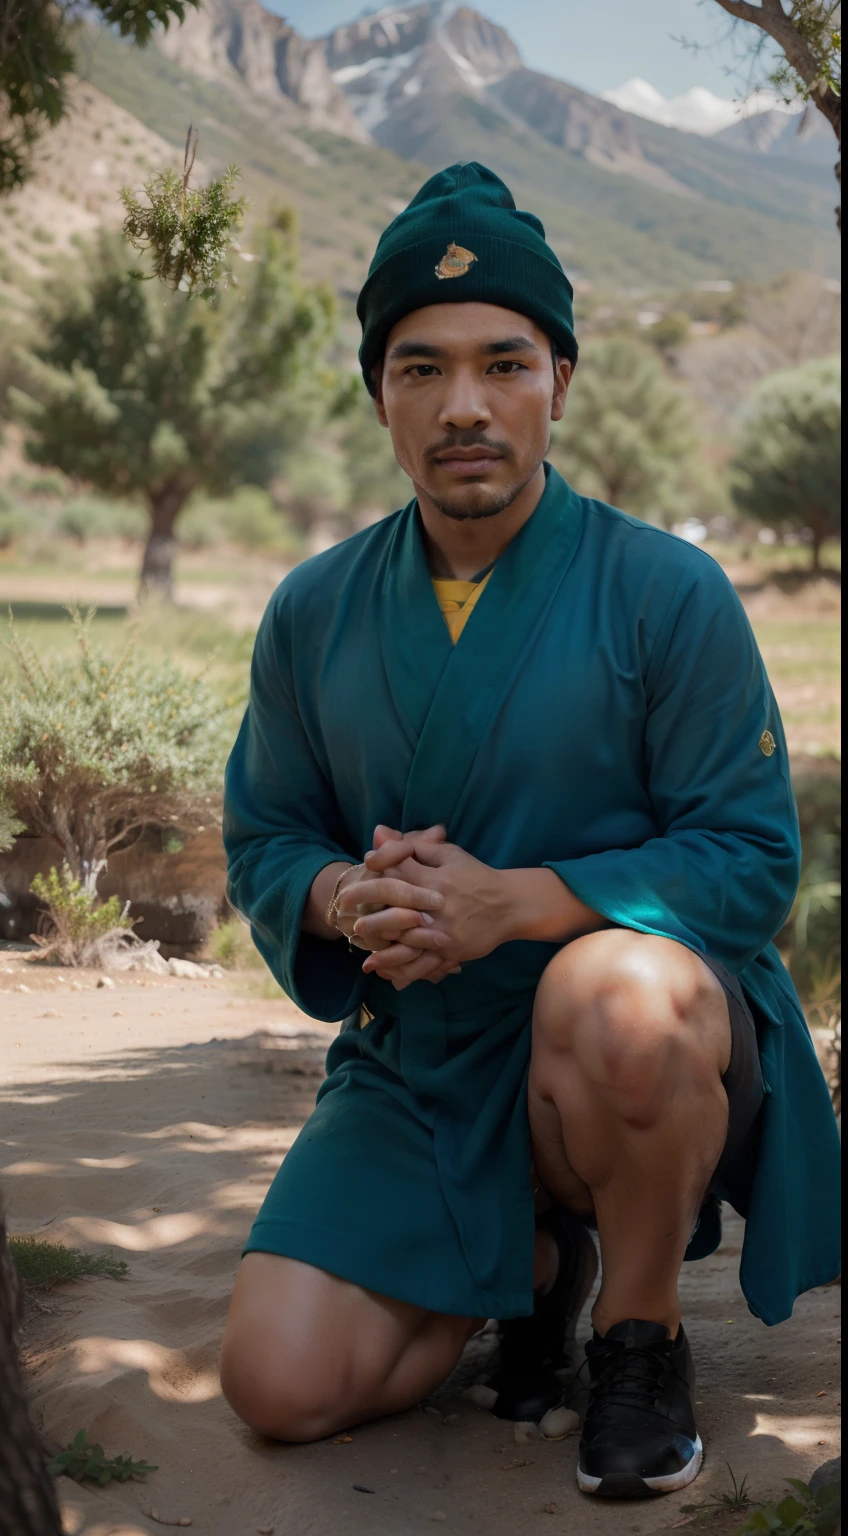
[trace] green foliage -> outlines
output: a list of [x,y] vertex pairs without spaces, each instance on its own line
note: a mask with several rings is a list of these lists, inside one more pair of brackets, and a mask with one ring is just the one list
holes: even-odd
[[41,340],[22,357],[29,390],[9,389],[11,405],[27,430],[27,451],[32,462],[62,470],[111,496],[143,496],[152,522],[148,557],[156,541],[163,564],[146,561],[142,585],[170,592],[170,545],[176,520],[195,490],[222,497],[244,482],[265,486],[279,471],[288,450],[303,439],[311,418],[324,414],[337,386],[322,357],[333,330],[335,305],[328,288],[304,286],[299,279],[297,243],[290,218],[283,213],[257,232],[245,282],[203,307],[132,279],[122,244],[104,236],[84,264],[49,296],[42,314]]
[[690,318],[684,311],[674,310],[667,313],[650,328],[648,337],[652,344],[663,354],[671,353],[688,339],[691,328]]
[[681,1512],[685,1514],[695,1514],[702,1517],[711,1515],[718,1512],[729,1512],[738,1513],[746,1511],[751,1506],[751,1498],[748,1486],[748,1475],[744,1474],[739,1481],[729,1463],[725,1463],[731,1480],[731,1490],[720,1493],[715,1497],[704,1500],[697,1504],[681,1505]]
[[772,1536],[835,1536],[840,1523],[841,1485],[832,1485],[821,1490],[815,1497],[807,1485],[798,1479],[790,1478],[785,1481],[795,1491],[780,1500],[758,1508],[751,1513],[743,1524],[737,1528],[738,1536],[756,1536],[760,1533],[768,1533]]
[[767,75],[768,82],[787,102],[799,97],[807,101],[814,100],[828,90],[832,91],[837,97],[841,95],[841,0],[792,0],[790,18],[798,36],[807,47],[814,67],[810,78],[804,78],[788,57],[781,60]]
[[248,550],[262,550],[295,553],[297,542],[285,518],[276,508],[268,492],[258,487],[244,486],[227,499],[194,497],[181,518],[180,527],[181,542],[195,548],[218,542],[229,542]]
[[7,851],[13,844],[15,839],[24,829],[24,824],[16,817],[6,802],[0,797],[0,853]]
[[87,1431],[81,1428],[67,1449],[57,1454],[50,1465],[50,1473],[54,1476],[65,1474],[78,1483],[88,1479],[103,1487],[114,1481],[125,1482],[132,1478],[144,1478],[146,1474],[159,1469],[153,1464],[133,1460],[129,1453],[112,1458],[106,1458],[102,1445],[89,1442]]
[[7,1242],[21,1282],[32,1290],[48,1290],[60,1283],[75,1281],[90,1276],[103,1276],[122,1280],[130,1271],[125,1261],[115,1259],[111,1254],[94,1255],[31,1237],[10,1237]]
[[[67,79],[75,68],[74,29],[83,9],[79,0],[27,0],[22,4],[4,4],[0,32],[0,119],[7,125],[0,139],[0,193],[23,183],[30,171],[31,150],[42,127],[59,123],[67,108]],[[91,0],[87,8],[98,14],[121,35],[142,46],[149,41],[157,24],[167,26],[172,19],[182,22],[188,8],[196,5],[198,0],[107,0]]]
[[253,943],[249,927],[236,917],[222,923],[211,932],[208,941],[208,948],[211,956],[222,968],[230,970],[264,970],[264,963]]
[[695,439],[688,400],[681,389],[669,377],[655,351],[642,343],[622,335],[596,340],[579,366],[570,392],[564,420],[553,430],[551,458],[582,494],[596,496],[648,521],[670,521],[679,516],[681,479],[694,460]]
[[99,902],[94,892],[73,875],[67,864],[63,864],[60,872],[54,865],[46,876],[38,872],[32,881],[29,889],[46,907],[49,920],[59,943],[82,948],[119,928],[131,931],[132,923],[116,895],[103,902]]
[[732,495],[740,510],[766,525],[792,531],[811,529],[814,571],[820,568],[821,543],[841,532],[841,364],[839,358],[827,358],[770,376],[756,390],[744,418],[732,467]]
[[209,688],[203,672],[190,678],[169,661],[144,659],[139,653],[137,632],[131,630],[121,655],[109,655],[94,644],[91,633],[92,613],[70,612],[76,646],[71,656],[45,660],[10,627],[10,647],[16,665],[17,681],[0,693],[0,792],[31,833],[55,840],[74,877],[92,890],[112,848],[134,841],[146,828],[191,825],[199,813],[195,808],[201,791],[219,783],[228,732],[223,723],[228,708]]
[[125,188],[119,194],[126,210],[123,235],[136,250],[150,253],[152,274],[168,288],[209,299],[233,278],[226,262],[237,231],[244,222],[245,199],[230,196],[240,173],[233,165],[204,188],[192,189],[189,180],[197,145],[197,131],[189,127],[182,178],[170,169],[155,174],[143,185],[148,204],[144,205],[133,191]]

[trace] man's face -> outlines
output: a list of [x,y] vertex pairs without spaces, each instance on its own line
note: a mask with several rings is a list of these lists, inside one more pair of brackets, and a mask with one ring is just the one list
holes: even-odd
[[413,482],[447,517],[463,520],[493,516],[508,507],[537,471],[549,447],[551,421],[562,417],[572,365],[564,359],[554,366],[549,338],[532,320],[510,310],[476,301],[428,306],[404,317],[391,331],[376,376],[377,417],[389,428],[397,460]]

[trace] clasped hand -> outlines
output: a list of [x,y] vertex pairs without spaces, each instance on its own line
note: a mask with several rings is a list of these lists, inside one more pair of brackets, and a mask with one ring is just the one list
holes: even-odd
[[366,974],[375,973],[388,980],[399,990],[418,980],[439,981],[460,971],[463,963],[490,953],[505,938],[506,901],[501,874],[447,841],[443,826],[406,834],[381,826],[376,829],[374,849],[365,856],[365,867],[342,889],[338,903],[338,926],[356,946],[370,951],[362,967]]

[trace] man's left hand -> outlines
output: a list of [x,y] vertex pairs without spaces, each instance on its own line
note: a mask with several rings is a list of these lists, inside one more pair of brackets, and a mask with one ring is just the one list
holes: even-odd
[[[392,981],[397,988],[417,978],[422,951],[438,954],[449,969],[488,954],[508,937],[509,898],[503,873],[486,865],[452,843],[432,844],[408,837],[389,841],[366,855],[365,863],[371,874],[387,873],[403,861],[405,880],[439,892],[445,901],[428,925],[405,930],[402,943],[395,942],[368,957],[362,968],[367,973],[374,972]],[[365,945],[397,939],[397,927],[390,933],[380,912],[358,918],[355,927],[356,938]]]

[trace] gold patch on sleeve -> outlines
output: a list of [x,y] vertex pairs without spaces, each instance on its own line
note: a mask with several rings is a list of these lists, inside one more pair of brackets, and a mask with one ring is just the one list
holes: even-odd
[[772,734],[769,730],[765,730],[762,734],[759,740],[759,748],[766,757],[770,757],[776,751],[776,743]]
[[477,261],[477,257],[469,250],[451,242],[448,246],[445,254],[435,268],[435,274],[440,279],[451,278],[466,275],[472,263]]

